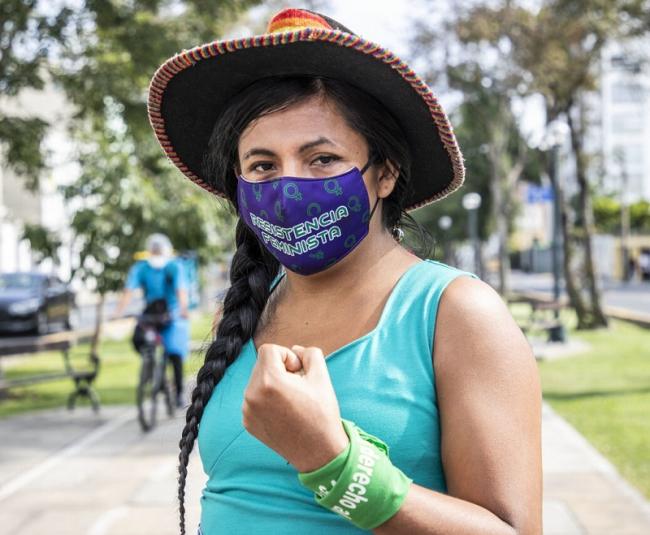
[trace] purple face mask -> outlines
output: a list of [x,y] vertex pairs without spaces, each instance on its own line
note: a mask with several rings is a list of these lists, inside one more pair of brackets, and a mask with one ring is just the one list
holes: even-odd
[[370,219],[376,208],[379,198],[370,212],[368,194],[362,175],[370,165],[370,160],[361,171],[355,167],[345,173],[333,177],[317,178],[281,177],[263,181],[250,182],[240,175],[238,179],[238,195],[239,213],[245,222],[283,266],[299,274],[308,275],[323,271],[340,260],[352,251],[368,233]]

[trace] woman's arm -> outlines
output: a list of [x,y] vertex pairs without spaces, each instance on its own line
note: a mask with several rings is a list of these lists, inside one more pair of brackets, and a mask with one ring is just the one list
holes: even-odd
[[541,449],[541,392],[536,364],[529,345],[499,295],[487,283],[467,277],[458,277],[446,288],[439,305],[434,348],[434,364],[441,425],[441,453],[448,490],[447,495],[412,484],[404,504],[392,518],[374,530],[377,535],[501,534],[538,535],[542,530],[541,510],[542,494]]
[[182,318],[189,318],[188,307],[188,295],[187,291],[185,287],[179,287],[176,291],[176,295],[178,300],[179,306],[179,313]]
[[117,305],[110,317],[110,319],[119,319],[123,314],[130,302],[133,296],[134,290],[129,288],[125,288],[121,294]]

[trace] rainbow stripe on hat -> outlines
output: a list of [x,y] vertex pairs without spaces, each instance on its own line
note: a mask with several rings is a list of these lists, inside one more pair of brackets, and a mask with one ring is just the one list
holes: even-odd
[[328,30],[333,30],[332,26],[323,18],[313,13],[300,9],[289,8],[281,11],[274,16],[269,23],[267,29],[267,33],[276,33],[297,31],[308,27],[313,28],[318,28]]

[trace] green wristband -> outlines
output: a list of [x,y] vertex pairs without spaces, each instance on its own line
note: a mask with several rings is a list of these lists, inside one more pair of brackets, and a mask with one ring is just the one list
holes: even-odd
[[412,480],[390,462],[388,446],[378,438],[363,431],[350,421],[342,419],[343,426],[350,439],[350,446],[329,463],[313,472],[299,474],[300,482],[315,492],[316,502],[349,520],[361,529],[370,530],[380,525],[393,516],[401,506],[408,492]]
[[299,473],[298,477],[301,483],[315,493],[317,497],[324,497],[334,487],[347,461],[351,447],[350,443],[341,453],[325,465],[320,468],[310,472]]

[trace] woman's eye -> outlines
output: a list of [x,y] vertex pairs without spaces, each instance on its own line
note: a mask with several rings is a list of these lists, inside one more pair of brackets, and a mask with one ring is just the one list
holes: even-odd
[[340,159],[339,157],[331,155],[321,155],[314,160],[314,162],[320,161],[322,165],[326,165]]
[[272,163],[268,162],[261,162],[253,164],[250,168],[250,171],[258,172],[262,172],[262,173],[270,171],[273,165]]

